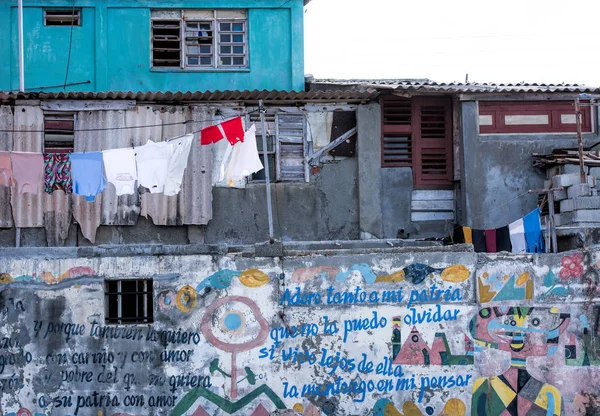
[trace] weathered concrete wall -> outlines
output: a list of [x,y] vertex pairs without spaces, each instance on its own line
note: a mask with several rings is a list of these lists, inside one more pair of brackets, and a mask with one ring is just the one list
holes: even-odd
[[[0,405],[2,414],[35,415],[266,415],[279,409],[292,409],[303,415],[498,415],[507,409],[511,414],[576,415],[597,414],[600,394],[600,354],[598,332],[600,290],[598,284],[600,250],[531,256],[488,256],[439,248],[391,249],[370,255],[344,250],[327,256],[308,252],[292,257],[254,257],[245,252],[225,254],[221,248],[213,247],[214,254],[167,246],[138,250],[123,248],[92,249],[0,250],[3,259],[0,292]],[[104,325],[104,279],[150,278],[154,279],[154,325]]]
[[[577,139],[575,134],[497,134],[479,135],[478,105],[476,101],[462,102],[462,146],[464,154],[464,162],[462,166],[463,189],[465,193],[466,206],[464,212],[464,218],[459,218],[459,223],[479,229],[486,229],[502,227],[516,220],[529,212],[537,206],[537,194],[527,194],[527,190],[544,189],[545,172],[533,166],[532,153],[548,153],[557,148],[577,148]],[[599,141],[600,135],[590,133],[583,136],[585,145],[591,146]]]
[[[301,241],[332,240],[340,239],[345,240],[358,239],[358,217],[357,158],[350,158],[330,163],[324,164],[317,173],[311,174],[310,183],[278,183],[271,185],[274,233],[277,239]],[[212,243],[245,244],[266,241],[268,237],[268,221],[265,184],[249,184],[245,189],[213,188],[213,218],[205,228],[205,242]]]

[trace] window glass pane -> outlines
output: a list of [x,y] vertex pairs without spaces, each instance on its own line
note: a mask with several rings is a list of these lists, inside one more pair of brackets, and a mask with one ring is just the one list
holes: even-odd
[[220,53],[225,54],[231,54],[231,46],[221,46],[220,49]]
[[232,31],[243,31],[243,23],[234,23],[232,26]]
[[197,65],[198,63],[198,57],[193,56],[188,56],[188,65]]
[[209,23],[201,23],[199,27],[201,29],[205,31],[209,31],[213,28],[210,27],[213,26]]
[[231,65],[231,57],[222,57],[221,60],[221,64],[224,65]]
[[243,35],[239,35],[235,34],[237,35],[233,35],[233,42],[235,42],[242,43],[243,41]]
[[201,57],[200,59],[200,63],[203,65],[212,65],[212,57]]
[[[270,152],[274,151],[274,141],[275,137],[271,135],[267,135],[267,151]],[[262,136],[257,134],[256,137],[257,146],[257,150],[262,153],[263,149],[263,145]]]
[[236,54],[243,54],[244,52],[244,47],[242,46],[234,46],[233,49],[233,53]]
[[226,35],[222,34],[221,36],[220,34],[220,40],[221,42],[225,42],[227,43],[231,42],[231,35]]
[[198,46],[188,46],[187,51],[188,53],[193,54],[198,54],[200,50]]
[[244,58],[242,57],[233,57],[233,65],[243,65],[244,63]]
[[231,31],[231,23],[220,23],[220,30],[223,31]]
[[211,46],[203,45],[204,46],[200,46],[199,51],[203,54],[208,54],[212,53],[212,48]]
[[187,30],[197,30],[199,27],[199,23],[187,23]]
[[[273,154],[269,154],[268,157],[269,167],[270,179],[273,180],[275,179],[275,155]],[[263,169],[258,172],[252,175],[252,180],[263,181],[265,180],[265,169]],[[262,163],[264,167],[264,157],[261,153],[259,156]]]

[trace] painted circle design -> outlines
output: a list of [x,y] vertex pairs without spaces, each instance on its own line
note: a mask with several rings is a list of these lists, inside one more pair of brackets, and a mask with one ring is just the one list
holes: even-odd
[[479,314],[480,314],[481,317],[484,318],[488,317],[490,315],[490,311],[489,308],[484,308],[486,309],[482,309]]
[[419,337],[417,335],[413,335],[411,339],[412,339],[413,342],[417,342],[419,341]]
[[16,414],[18,416],[32,416],[32,415],[31,411],[26,408],[22,408],[18,410]]
[[178,308],[183,312],[189,312],[195,307],[197,294],[195,289],[189,285],[183,287],[178,291],[176,300]]
[[229,313],[223,318],[223,322],[226,329],[231,331],[235,331],[239,329],[242,325],[243,320],[243,316],[239,312],[235,311]]
[[158,300],[159,308],[162,310],[168,310],[174,307],[175,303],[174,300],[176,296],[176,294],[172,291],[171,290],[160,293]]
[[428,415],[432,415],[434,412],[434,411],[433,407],[429,406],[427,407],[426,408],[426,412]]

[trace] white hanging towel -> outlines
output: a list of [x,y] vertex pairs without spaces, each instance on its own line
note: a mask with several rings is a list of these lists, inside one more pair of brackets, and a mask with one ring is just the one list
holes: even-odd
[[135,152],[133,148],[121,148],[117,149],[106,150],[102,152],[105,172],[107,181],[111,183],[115,186],[117,196],[128,194],[133,194],[136,190],[135,183],[137,179],[137,172],[135,156]]
[[167,175],[164,188],[164,194],[168,196],[174,196],[180,192],[184,173],[188,163],[188,160],[193,138],[193,134],[188,134],[179,138],[167,141],[170,155],[168,166]]
[[170,156],[168,142],[154,142],[149,139],[146,145],[139,147],[135,149],[138,174],[139,184],[149,189],[151,193],[159,193],[163,192],[168,170]]
[[523,218],[515,221],[509,225],[509,231],[512,248],[513,253],[526,253],[526,245],[524,225]]
[[256,142],[255,127],[253,124],[245,133],[243,142],[239,142],[234,145],[232,150],[232,154],[225,174],[228,182],[239,180],[263,169],[263,166],[259,157]]

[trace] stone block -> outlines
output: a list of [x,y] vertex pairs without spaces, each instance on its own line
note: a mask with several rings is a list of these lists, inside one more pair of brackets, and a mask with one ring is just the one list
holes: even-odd
[[[559,174],[579,174],[580,170],[579,171],[580,168],[578,164],[566,164],[564,165],[560,165],[559,168]],[[584,172],[587,174],[589,170],[588,166],[584,166]]]
[[567,190],[568,199],[569,198],[576,198],[582,196],[591,196],[591,189],[589,185],[590,184],[582,184],[578,183],[572,186],[570,186]]
[[567,174],[557,175],[552,178],[553,187],[569,187],[576,184],[580,184],[580,177],[578,173],[574,174]]
[[591,188],[595,188],[597,183],[597,178],[594,176],[589,176],[588,174],[587,179],[587,184],[590,185]]
[[573,221],[573,212],[564,212],[566,213],[555,214],[554,216],[554,220],[555,226],[562,226],[571,224]]
[[566,212],[570,212],[574,210],[575,209],[574,200],[575,199],[566,199],[560,201],[560,211],[561,213]]
[[597,177],[600,177],[600,167],[590,167],[589,170],[589,175]]
[[573,211],[573,222],[600,222],[600,210],[596,209],[589,210],[577,210]]
[[564,200],[568,198],[567,190],[565,189],[561,190],[553,191],[555,201],[560,201]]
[[[587,197],[584,196],[573,199],[573,210],[589,210],[600,209],[600,196],[591,196]],[[565,201],[561,201],[561,203]]]

